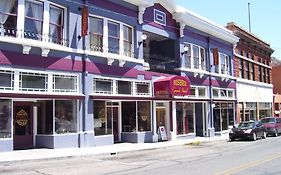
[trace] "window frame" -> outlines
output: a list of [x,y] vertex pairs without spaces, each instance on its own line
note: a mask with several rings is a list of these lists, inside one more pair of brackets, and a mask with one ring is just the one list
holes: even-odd
[[[206,60],[207,56],[206,52],[206,48],[203,47],[199,45],[191,43],[186,42],[185,44],[184,42],[184,47],[188,47],[189,48],[186,55],[185,53],[182,59],[184,60],[184,62],[183,67],[188,69],[199,70],[205,71],[207,70],[206,65],[207,67]],[[198,60],[198,68],[195,68],[195,66],[194,59],[195,61],[194,47],[197,47],[198,49],[198,57],[196,57]],[[189,61],[189,64],[187,64],[187,59],[191,59]],[[205,54],[202,54],[202,50],[203,52]],[[202,60],[203,62],[205,64],[202,64]],[[204,58],[201,57],[204,55]],[[191,67],[188,67],[189,66]]]
[[[53,91],[54,92],[78,92],[78,76],[72,75],[57,74],[53,74],[52,77],[53,77],[52,81],[53,89],[52,87]],[[74,89],[70,90],[72,89],[56,89],[55,86],[56,84],[55,79],[58,78],[67,78],[71,79],[74,78]]]
[[1,87],[0,85],[0,90],[14,90],[14,86],[15,72],[11,70],[8,70],[0,69],[0,74],[10,74],[11,79],[10,86],[11,87]]
[[[48,74],[44,73],[30,72],[24,71],[20,71],[19,74],[19,91],[24,92],[47,92],[48,90]],[[22,77],[23,75],[26,76],[36,76],[45,78],[44,83],[45,89],[39,88],[24,88],[22,87],[23,83]]]
[[[160,10],[156,9],[155,8],[153,12],[154,14],[154,22],[161,25],[166,26],[167,20],[166,13]],[[156,17],[161,16],[162,18],[163,19],[159,19]],[[164,22],[161,22],[162,21]]]
[[[93,93],[98,94],[113,94],[113,89],[114,85],[113,85],[114,83],[112,79],[100,78],[98,78],[94,77],[93,80]],[[111,91],[107,92],[109,91],[97,91],[97,86],[96,81],[102,81],[111,83]]]

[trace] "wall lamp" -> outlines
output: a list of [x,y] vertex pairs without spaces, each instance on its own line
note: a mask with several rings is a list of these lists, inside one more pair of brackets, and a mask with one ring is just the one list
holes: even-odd
[[189,49],[189,47],[185,46],[183,50],[185,51],[181,52],[181,55],[187,54],[187,53]]
[[143,34],[140,41],[137,43],[140,45],[147,39],[147,35]]

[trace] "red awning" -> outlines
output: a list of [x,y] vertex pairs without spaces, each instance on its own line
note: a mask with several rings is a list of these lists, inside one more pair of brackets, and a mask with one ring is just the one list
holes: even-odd
[[154,95],[157,97],[168,97],[179,96],[183,96],[190,95],[190,82],[186,77],[174,75],[169,77],[161,78],[157,79],[154,83]]

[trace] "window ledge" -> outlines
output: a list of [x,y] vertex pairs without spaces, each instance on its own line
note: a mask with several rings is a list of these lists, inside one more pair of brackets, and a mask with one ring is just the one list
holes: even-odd
[[211,73],[212,76],[221,77],[223,79],[229,80],[228,79],[236,80],[236,77],[229,75],[225,74]]
[[266,83],[262,82],[259,82],[246,79],[238,78],[237,79],[237,83],[241,82],[244,83],[255,85],[260,86],[273,88],[273,85],[271,84]]
[[206,75],[210,75],[210,72],[209,72],[205,70],[198,69],[194,69],[182,67],[177,69],[181,71],[193,72],[195,74]]

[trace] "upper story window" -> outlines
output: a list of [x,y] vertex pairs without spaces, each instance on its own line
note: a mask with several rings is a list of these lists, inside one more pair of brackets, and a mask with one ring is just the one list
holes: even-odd
[[10,71],[2,70],[0,70],[0,90],[12,90],[14,89],[13,85],[14,81],[14,72]]
[[17,20],[17,4],[16,0],[1,0],[0,3],[0,31],[1,35],[12,36],[16,36]]
[[258,74],[260,83],[261,81],[262,83],[262,66],[259,65]]
[[234,90],[232,89],[226,89],[214,88],[212,89],[213,97],[214,98],[226,98],[233,99],[234,97]]
[[124,55],[129,57],[133,57],[133,28],[122,23],[116,22],[117,21],[112,21],[106,18],[94,17],[90,17],[89,20],[90,25],[89,30],[89,39],[90,49],[93,51],[101,52],[105,52]]
[[117,83],[117,93],[120,94],[126,94],[128,95],[132,94],[133,90],[132,92],[132,82],[128,81],[124,81],[118,80]]
[[154,22],[158,23],[162,25],[166,26],[166,14],[163,12],[159,10],[155,9],[154,10]]
[[243,60],[241,59],[239,59],[239,76],[240,78],[244,78],[244,71]]
[[50,9],[49,14],[50,14],[49,23],[49,41],[55,43],[59,44],[63,44],[63,37],[64,19],[64,10],[61,8],[54,5],[50,5]]
[[267,81],[267,72],[265,67],[263,67],[263,82],[266,83]]
[[249,68],[250,80],[255,80],[254,73],[254,63],[249,63]]
[[103,19],[94,17],[90,17],[92,18],[89,18],[90,28],[89,33],[90,45],[90,49],[94,51],[104,52],[103,51]]
[[270,74],[270,69],[267,69],[267,75],[268,83],[270,84],[271,83]]
[[230,64],[230,60],[229,56],[225,55],[226,54],[219,53],[220,67],[219,66],[220,71],[218,71],[222,74],[224,74],[231,75]]
[[204,48],[193,44],[192,44],[189,43],[184,46],[188,48],[188,50],[186,54],[184,54],[184,67],[186,68],[197,69],[206,70],[206,52]]

